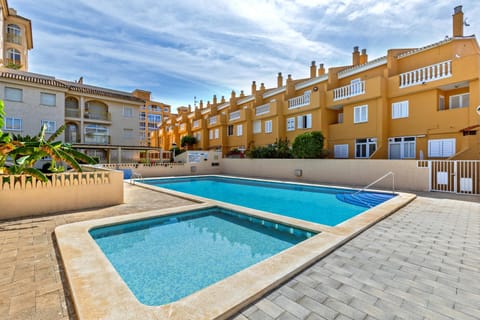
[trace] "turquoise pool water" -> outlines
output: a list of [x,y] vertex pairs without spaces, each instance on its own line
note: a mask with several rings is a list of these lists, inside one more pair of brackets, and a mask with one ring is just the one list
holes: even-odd
[[144,180],[143,183],[229,203],[278,214],[325,225],[334,226],[359,214],[371,207],[389,199],[395,195],[369,192],[365,192],[362,197],[369,196],[375,200],[362,200],[359,196],[354,197],[357,202],[351,201],[347,202],[339,200],[339,195],[355,192],[351,190],[303,185],[221,177],[208,176],[202,177],[176,178]]
[[156,306],[173,302],[223,279],[294,245],[314,235],[313,233],[244,215],[237,212],[218,207],[214,207],[175,215],[92,229],[90,233],[111,263],[140,302],[147,305]]

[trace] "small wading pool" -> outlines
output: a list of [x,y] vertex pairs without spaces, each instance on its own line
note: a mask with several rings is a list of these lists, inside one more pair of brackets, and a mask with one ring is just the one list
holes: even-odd
[[365,211],[394,197],[396,194],[365,191],[356,194],[357,190],[336,188],[302,184],[275,182],[215,176],[203,176],[201,177],[173,178],[145,179],[140,182],[150,185],[215,200],[282,215],[328,226],[335,226]]
[[316,233],[306,231],[242,214],[235,211],[219,207],[204,208],[179,214],[91,229],[90,234],[127,285],[141,303],[151,306],[157,306],[173,302],[178,300],[293,246],[306,239],[312,237]]

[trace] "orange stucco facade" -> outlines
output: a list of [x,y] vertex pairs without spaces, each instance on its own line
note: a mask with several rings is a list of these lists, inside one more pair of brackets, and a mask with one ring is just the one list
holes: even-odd
[[301,132],[320,131],[325,135],[325,147],[330,158],[417,159],[480,159],[480,49],[475,36],[463,36],[463,28],[457,25],[463,22],[461,7],[456,7],[453,17],[453,36],[421,48],[388,49],[385,56],[369,61],[365,48],[360,52],[356,46],[353,51],[351,65],[329,68],[327,73],[322,63],[318,68],[313,61],[310,67],[310,77],[306,79],[293,79],[290,75],[284,80],[280,72],[277,77],[277,87],[266,89],[262,83],[259,87],[253,81],[250,95],[232,93],[230,100],[217,102],[216,97],[205,106],[201,103],[195,110],[185,109],[181,115],[164,121],[155,135],[157,145],[169,150],[173,142],[179,144],[181,137],[187,134],[197,136],[197,149],[219,149],[225,154],[234,149],[245,150],[253,146],[260,146],[274,143],[278,139],[288,139],[291,143]]

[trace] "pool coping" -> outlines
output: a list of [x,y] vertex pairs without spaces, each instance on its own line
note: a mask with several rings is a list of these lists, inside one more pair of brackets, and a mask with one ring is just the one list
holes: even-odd
[[[330,227],[260,211],[194,196],[190,197],[178,192],[163,189],[160,191],[203,203],[191,205],[86,221],[60,226],[55,229],[55,233],[75,309],[79,319],[223,319],[231,316],[272,289],[306,268],[374,224],[411,202],[417,196],[406,193],[397,193],[397,197],[393,198],[378,206],[368,210],[334,227]],[[208,208],[217,206],[268,220],[319,233],[311,238],[201,290],[170,304],[155,307],[143,305],[138,301],[110,263],[88,232],[92,228],[195,210]],[[159,188],[141,184],[142,187],[158,191]],[[280,182],[275,180],[260,180],[267,181]]]

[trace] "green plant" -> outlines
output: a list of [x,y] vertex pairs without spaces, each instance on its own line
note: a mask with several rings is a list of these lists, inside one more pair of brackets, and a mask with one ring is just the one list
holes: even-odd
[[272,144],[266,146],[252,147],[247,151],[247,157],[252,158],[292,158],[291,149],[290,151],[289,143],[288,139],[278,139]]
[[324,143],[324,138],[323,134],[319,131],[315,131],[311,132],[308,132],[298,135],[295,139],[292,145],[292,153],[295,158],[321,158],[323,154],[322,152]]
[[196,144],[197,143],[197,139],[193,136],[188,135],[181,137],[181,142],[180,144],[182,148],[185,147],[187,147],[187,149],[192,146]]

